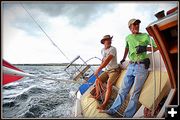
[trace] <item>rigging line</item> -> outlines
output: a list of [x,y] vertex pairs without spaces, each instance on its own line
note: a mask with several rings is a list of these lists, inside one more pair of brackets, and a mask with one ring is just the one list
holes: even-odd
[[159,88],[159,95],[161,91],[161,77],[162,73],[161,75],[162,70],[161,65],[161,55],[159,54],[160,67],[160,74],[159,79],[160,77],[160,81],[159,85],[160,83]]
[[57,78],[46,77],[40,76],[29,76],[27,77],[33,78],[37,78],[47,80],[52,80],[58,82],[66,82],[71,83],[84,84],[91,84],[93,83],[89,83],[85,82],[87,83],[79,81],[69,80]]
[[93,84],[91,83],[84,83],[79,81],[69,80],[65,80],[57,78],[53,78],[45,77],[38,76],[37,78],[46,79],[47,80],[51,80],[59,82],[66,82],[73,83],[86,84]]
[[69,59],[64,53],[53,41],[50,37],[49,35],[48,37],[48,35],[43,29],[40,25],[39,23],[38,25],[38,23],[34,18],[24,6],[20,1],[20,4],[23,8],[33,20],[36,24],[43,32],[46,36],[57,49],[63,54],[68,61],[71,61]]
[[[63,54],[66,59],[70,62],[70,60],[65,54],[53,41],[43,29],[40,25],[39,23],[38,25],[38,23],[34,18],[28,11],[20,1],[20,4],[28,14],[33,20],[37,25],[44,33],[54,46]],[[76,70],[80,71],[79,70],[76,66],[74,66]]]
[[156,94],[156,81],[155,68],[155,63],[154,50],[152,40],[150,40],[151,46],[152,55],[152,59],[153,63],[152,61],[153,65],[153,74],[154,88],[154,94],[153,98],[154,96],[153,100],[154,98],[153,109],[151,115],[154,116],[155,110],[156,104],[155,106]]

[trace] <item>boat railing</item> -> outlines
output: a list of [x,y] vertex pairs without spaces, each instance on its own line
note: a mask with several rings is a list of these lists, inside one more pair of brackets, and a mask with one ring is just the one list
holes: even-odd
[[76,81],[81,80],[79,79],[87,80],[92,73],[94,73],[94,71],[91,66],[92,65],[87,64],[87,62],[95,58],[96,58],[98,57],[93,57],[89,59],[86,61],[80,56],[79,55],[73,59],[65,68],[64,70],[71,78],[72,79]]

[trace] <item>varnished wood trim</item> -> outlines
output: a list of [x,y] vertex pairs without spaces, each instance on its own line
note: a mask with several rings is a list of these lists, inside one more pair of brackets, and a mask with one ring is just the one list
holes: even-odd
[[165,54],[164,55],[167,61],[166,63],[167,63],[169,69],[168,73],[168,75],[170,71],[170,78],[171,88],[176,88],[176,85],[174,72],[172,66],[172,64],[169,57],[167,49],[164,45],[164,42],[165,40],[162,36],[159,30],[158,25],[156,25],[156,24],[152,27],[155,34],[158,40],[163,51],[161,51],[161,54]]
[[173,21],[169,23],[165,24],[161,26],[159,26],[159,30],[161,31],[175,26],[177,25],[177,20],[175,21]]
[[[172,67],[170,63],[170,59],[169,58],[168,53],[163,42],[161,42],[163,41],[158,39],[161,39],[160,34],[154,27],[155,26],[150,26],[146,28],[146,29],[151,36],[153,37],[160,52],[162,57],[168,73],[168,75],[170,79],[171,88],[173,88],[176,86],[172,84],[175,84],[171,81],[174,81],[172,80],[173,78],[171,73]],[[171,66],[171,70],[170,67],[169,66]]]

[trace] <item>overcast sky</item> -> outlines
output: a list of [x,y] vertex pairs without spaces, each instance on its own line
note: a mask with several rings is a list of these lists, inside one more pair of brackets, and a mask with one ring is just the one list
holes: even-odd
[[[179,5],[177,1],[157,2],[153,1],[153,2],[108,2],[64,2],[43,2],[21,2],[22,6],[19,2],[1,2],[1,8],[2,12],[1,16],[2,34],[1,32],[2,40],[2,58],[10,62],[15,64],[30,63],[66,63],[73,59],[79,55],[85,60],[86,60],[92,57],[97,57],[102,58],[100,51],[103,47],[100,41],[104,35],[109,34],[113,37],[112,46],[116,47],[118,55],[118,62],[122,59],[124,51],[125,42],[125,38],[130,32],[127,25],[128,21],[132,18],[137,18],[141,20],[140,31],[148,33],[145,28],[152,22],[156,20],[154,14],[162,10],[166,12],[170,9]],[[64,53],[68,58],[67,60],[63,55],[51,42],[23,8],[22,5],[26,8],[51,39]],[[88,63],[100,63],[100,60],[94,60]]]

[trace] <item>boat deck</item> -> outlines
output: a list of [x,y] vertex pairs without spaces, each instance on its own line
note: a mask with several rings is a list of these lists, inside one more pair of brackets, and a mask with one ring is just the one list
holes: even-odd
[[[168,71],[163,71],[155,70],[155,75],[154,72],[150,71],[147,79],[142,89],[139,99],[137,111],[141,106],[142,105],[151,110],[153,109],[153,103],[155,106],[159,104],[162,99],[166,96],[167,96],[170,90],[170,86],[169,79],[167,72]],[[111,118],[113,117],[105,113],[99,113],[99,111],[97,108],[101,103],[93,98],[90,98],[90,92],[93,90],[94,86],[91,86],[83,95],[81,98],[81,102],[80,100],[83,116],[83,117],[88,118]],[[122,70],[118,79],[115,85],[116,88],[119,89],[121,85],[123,79],[126,72],[126,70]],[[131,89],[125,101],[119,110],[119,114],[123,114],[123,112],[126,108],[127,107],[131,92],[132,92],[132,89]],[[112,92],[113,94],[111,97],[110,103],[109,104],[107,108],[108,109],[116,97],[118,90],[116,90]],[[153,75],[157,76],[156,77],[156,85],[155,102],[154,99],[154,89],[153,85],[154,85],[153,79]]]

